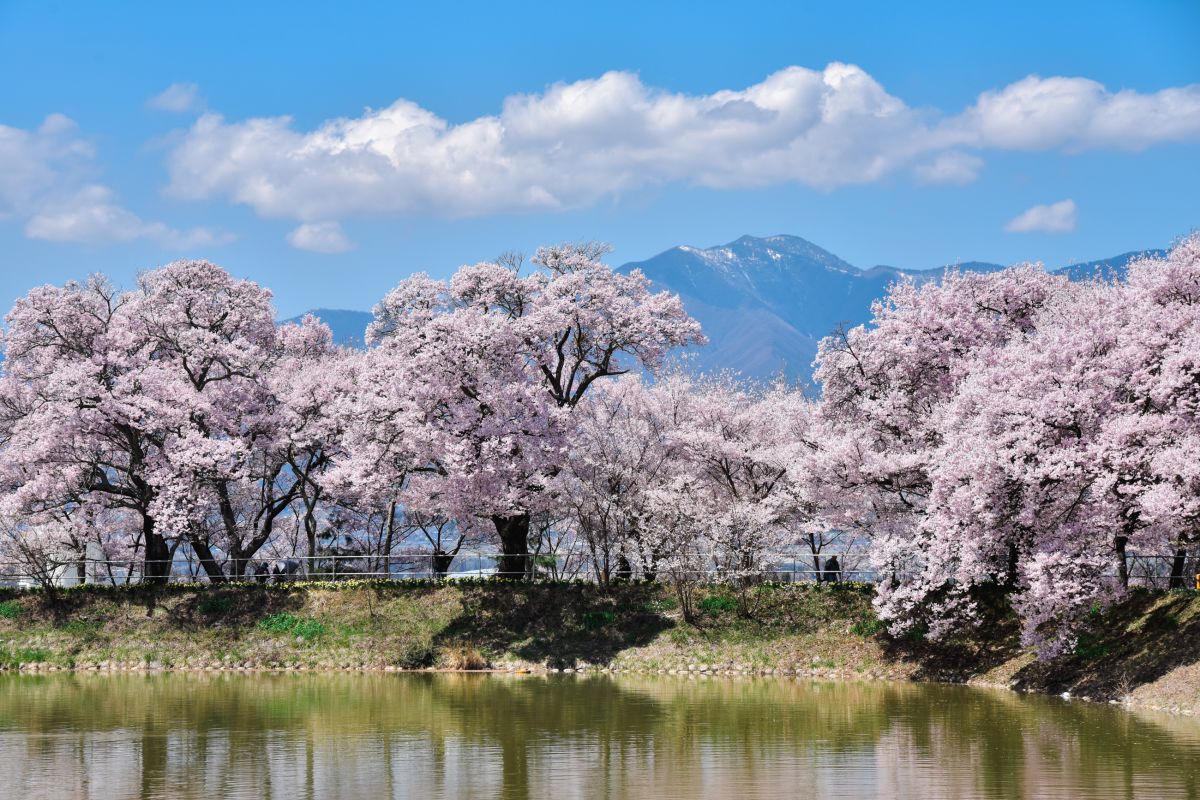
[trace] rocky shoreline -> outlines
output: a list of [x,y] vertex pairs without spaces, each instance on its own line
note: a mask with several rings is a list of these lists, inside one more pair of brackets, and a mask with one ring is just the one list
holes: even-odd
[[[870,586],[784,587],[763,590],[747,613],[727,611],[723,601],[691,623],[682,620],[666,587],[645,584],[608,587],[575,584],[382,586],[349,584],[342,586],[233,587],[214,592],[188,586],[151,596],[131,591],[79,591],[54,604],[32,593],[12,593],[0,601],[0,671],[26,675],[66,673],[407,673],[458,672],[545,676],[650,675],[690,679],[756,678],[965,684],[1188,715],[1200,714],[1200,597],[1184,594],[1135,596],[1096,625],[1110,635],[1085,639],[1089,648],[1052,662],[1040,662],[1016,643],[1014,631],[1003,618],[986,629],[993,634],[937,643],[891,639],[872,618]],[[1172,649],[1163,649],[1159,628],[1172,637]]]

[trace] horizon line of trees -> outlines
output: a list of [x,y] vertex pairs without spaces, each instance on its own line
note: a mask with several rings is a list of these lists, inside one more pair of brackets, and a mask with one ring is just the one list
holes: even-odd
[[781,380],[765,385],[727,375],[697,376],[667,361],[670,352],[705,340],[675,294],[653,291],[640,271],[622,274],[603,264],[604,245],[541,247],[529,266],[515,255],[462,268],[447,282],[418,273],[404,280],[375,307],[364,351],[334,346],[329,329],[313,317],[277,326],[268,290],[204,261],[181,261],[143,273],[132,290],[120,292],[102,277],[31,290],[7,315],[0,389],[0,546],[3,556],[38,566],[96,547],[110,560],[142,560],[141,580],[164,582],[183,546],[213,583],[245,577],[255,559],[284,543],[311,559],[355,535],[386,563],[398,544],[418,534],[434,553],[435,571],[444,575],[465,542],[494,542],[501,574],[526,575],[534,558],[570,534],[583,544],[601,581],[633,576],[671,581],[689,610],[689,583],[706,571],[743,586],[782,548],[804,546],[816,557],[840,535],[867,542],[881,580],[875,606],[895,633],[914,629],[935,637],[980,619],[980,598],[999,589],[1022,618],[1025,639],[1049,655],[1069,646],[1086,612],[1127,590],[1131,552],[1172,553],[1172,585],[1182,585],[1184,566],[1200,537],[1200,236],[1192,235],[1162,257],[1132,262],[1126,279],[1074,282],[1029,264],[987,274],[947,272],[940,282],[899,281],[873,308],[872,322],[824,338],[816,360],[817,400]]

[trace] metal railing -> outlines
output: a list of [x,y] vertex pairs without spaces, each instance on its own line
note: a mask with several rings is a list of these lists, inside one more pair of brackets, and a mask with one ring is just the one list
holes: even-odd
[[[173,583],[211,583],[228,580],[273,583],[306,580],[384,579],[395,580],[493,578],[578,579],[597,581],[602,573],[589,550],[506,556],[495,550],[472,550],[450,555],[427,551],[401,551],[387,556],[375,554],[323,554],[315,556],[259,557],[244,560],[235,567],[231,560],[220,561],[221,577],[210,576],[201,562],[189,552],[170,560],[66,558],[32,569],[28,563],[0,560],[0,586],[30,586],[49,580],[60,586],[87,584],[120,585],[138,583],[153,578]],[[855,566],[867,560],[866,553],[835,553],[842,566],[835,571],[817,570],[809,553],[780,553],[758,558],[754,567],[744,568],[731,565],[729,558],[713,553],[686,554],[654,564],[638,562],[625,571],[614,567],[607,572],[610,580],[686,575],[703,580],[720,580],[736,575],[785,582],[825,580],[875,580],[874,571]],[[514,559],[520,565],[513,570]]]
[[[590,551],[577,549],[558,553],[506,556],[494,550],[461,551],[452,556],[431,551],[405,551],[388,554],[323,554],[315,556],[261,557],[242,560],[235,569],[231,561],[220,562],[221,577],[210,576],[196,557],[188,551],[169,561],[67,558],[36,566],[14,561],[0,561],[0,586],[29,587],[49,582],[62,587],[82,584],[127,585],[154,579],[175,583],[212,583],[229,580],[268,583],[362,579],[392,580],[510,578],[599,581],[603,573]],[[628,570],[607,569],[607,580],[686,577],[703,582],[749,579],[787,583],[841,580],[878,582],[887,575],[916,573],[918,565],[910,563],[885,572],[872,567],[866,551],[829,552],[816,556],[822,566],[818,570],[813,554],[801,551],[760,554],[751,566],[738,565],[727,553],[689,553],[658,561],[631,564]],[[1140,554],[1128,556],[1129,586],[1162,589],[1171,588],[1172,573],[1178,566],[1174,555]],[[1200,572],[1200,555],[1188,555],[1183,564],[1183,587],[1193,588]],[[1118,581],[1115,565],[1102,580]],[[830,570],[829,558],[837,557],[839,566]]]

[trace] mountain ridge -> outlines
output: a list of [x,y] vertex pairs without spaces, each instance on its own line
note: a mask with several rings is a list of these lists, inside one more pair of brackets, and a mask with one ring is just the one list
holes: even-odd
[[[854,326],[870,320],[872,302],[884,296],[890,283],[905,277],[920,281],[937,280],[949,269],[990,273],[1006,266],[977,260],[922,269],[907,269],[882,264],[862,269],[802,237],[784,234],[762,237],[744,235],[726,244],[703,248],[680,244],[642,261],[629,262],[616,269],[625,273],[639,268],[656,288],[678,293],[689,313],[699,321],[711,344],[692,350],[694,365],[704,371],[733,370],[749,378],[768,379],[782,374],[794,382],[809,383],[818,341],[841,325]],[[371,313],[347,309],[315,309],[310,312],[331,326],[336,343],[361,347]],[[1163,255],[1163,249],[1134,250],[1105,259],[1070,264],[1052,271],[1076,280],[1094,277],[1122,277],[1128,262],[1142,255]],[[299,321],[302,314],[282,322]]]

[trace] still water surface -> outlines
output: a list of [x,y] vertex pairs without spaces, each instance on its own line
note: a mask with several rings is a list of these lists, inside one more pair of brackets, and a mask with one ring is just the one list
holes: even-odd
[[1200,792],[1200,720],[1137,716],[1109,707],[959,687],[768,680],[440,675],[176,675],[0,676],[0,798],[122,800],[126,798],[247,798],[381,800],[387,798],[857,798],[1196,798]]

